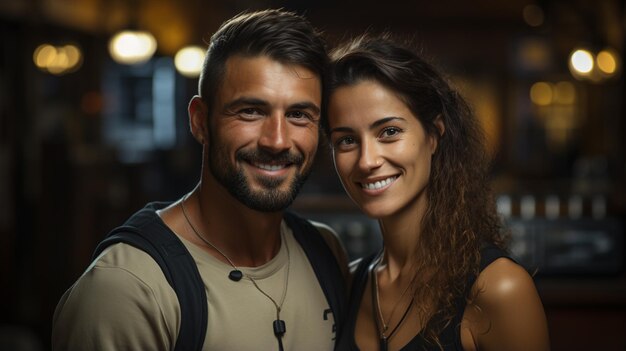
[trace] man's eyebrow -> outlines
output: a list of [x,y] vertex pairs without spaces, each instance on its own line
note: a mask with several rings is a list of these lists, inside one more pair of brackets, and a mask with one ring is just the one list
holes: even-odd
[[320,107],[315,104],[311,102],[298,102],[300,103],[295,103],[289,106],[289,109],[308,109],[312,111],[315,114],[319,115],[321,110]]
[[[236,99],[225,104],[223,107],[224,110],[228,110],[238,106],[244,105],[251,106],[269,106],[270,104],[268,101],[257,98],[249,97],[244,96]],[[315,114],[319,115],[321,111],[320,107],[313,103],[304,101],[306,102],[301,102],[295,103],[289,106],[289,109],[309,109]]]
[[229,110],[233,108],[241,105],[256,106],[268,106],[269,102],[266,101],[261,99],[243,96],[227,103],[223,105],[223,110]]

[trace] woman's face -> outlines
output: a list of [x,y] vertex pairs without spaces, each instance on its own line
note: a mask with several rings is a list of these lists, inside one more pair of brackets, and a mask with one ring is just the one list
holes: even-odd
[[375,218],[382,218],[394,215],[406,210],[423,209],[426,202],[426,187],[430,177],[431,157],[438,145],[435,137],[427,134],[417,118],[395,92],[374,81],[366,80],[353,85],[340,87],[330,96],[328,115],[334,163],[343,185],[349,195],[368,216]]

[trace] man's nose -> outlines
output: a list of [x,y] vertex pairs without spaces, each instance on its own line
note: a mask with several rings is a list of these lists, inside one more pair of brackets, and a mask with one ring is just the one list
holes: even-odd
[[289,133],[289,127],[288,122],[284,116],[278,114],[274,114],[266,118],[263,122],[261,130],[261,134],[258,141],[259,147],[264,149],[273,153],[279,153],[289,149],[292,145]]

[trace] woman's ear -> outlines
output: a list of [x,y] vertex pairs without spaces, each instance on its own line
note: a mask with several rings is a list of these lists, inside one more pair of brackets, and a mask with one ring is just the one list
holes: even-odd
[[443,136],[445,132],[445,125],[441,114],[440,114],[434,119],[433,123],[437,130],[438,135],[432,135],[431,138],[431,146],[432,154],[434,154],[438,146],[438,142]]
[[203,145],[208,142],[209,131],[208,120],[208,115],[207,106],[200,96],[196,95],[191,100],[188,106],[188,112],[189,118],[190,130],[192,134],[197,141]]

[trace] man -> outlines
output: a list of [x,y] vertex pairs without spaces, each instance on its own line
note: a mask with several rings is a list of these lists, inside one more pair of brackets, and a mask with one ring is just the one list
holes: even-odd
[[[323,77],[327,62],[324,42],[306,20],[292,13],[274,10],[238,15],[224,23],[211,39],[199,85],[200,95],[193,98],[188,106],[191,133],[203,148],[203,162],[200,182],[195,189],[172,204],[150,204],[131,220],[143,227],[156,224],[181,240],[193,258],[203,282],[208,308],[208,321],[202,350],[332,350],[338,333],[341,304],[333,309],[328,296],[343,296],[343,281],[329,276],[341,277],[346,266],[343,249],[330,229],[316,223],[314,232],[304,235],[301,230],[287,224],[283,210],[290,205],[310,171],[318,142]],[[55,349],[72,350],[174,350],[183,321],[179,300],[160,267],[149,254],[125,243],[117,243],[103,250],[84,274],[62,298],[55,312],[52,341]],[[329,257],[334,270],[321,272],[314,263],[319,257]],[[328,254],[308,246],[304,241],[321,236]]]

